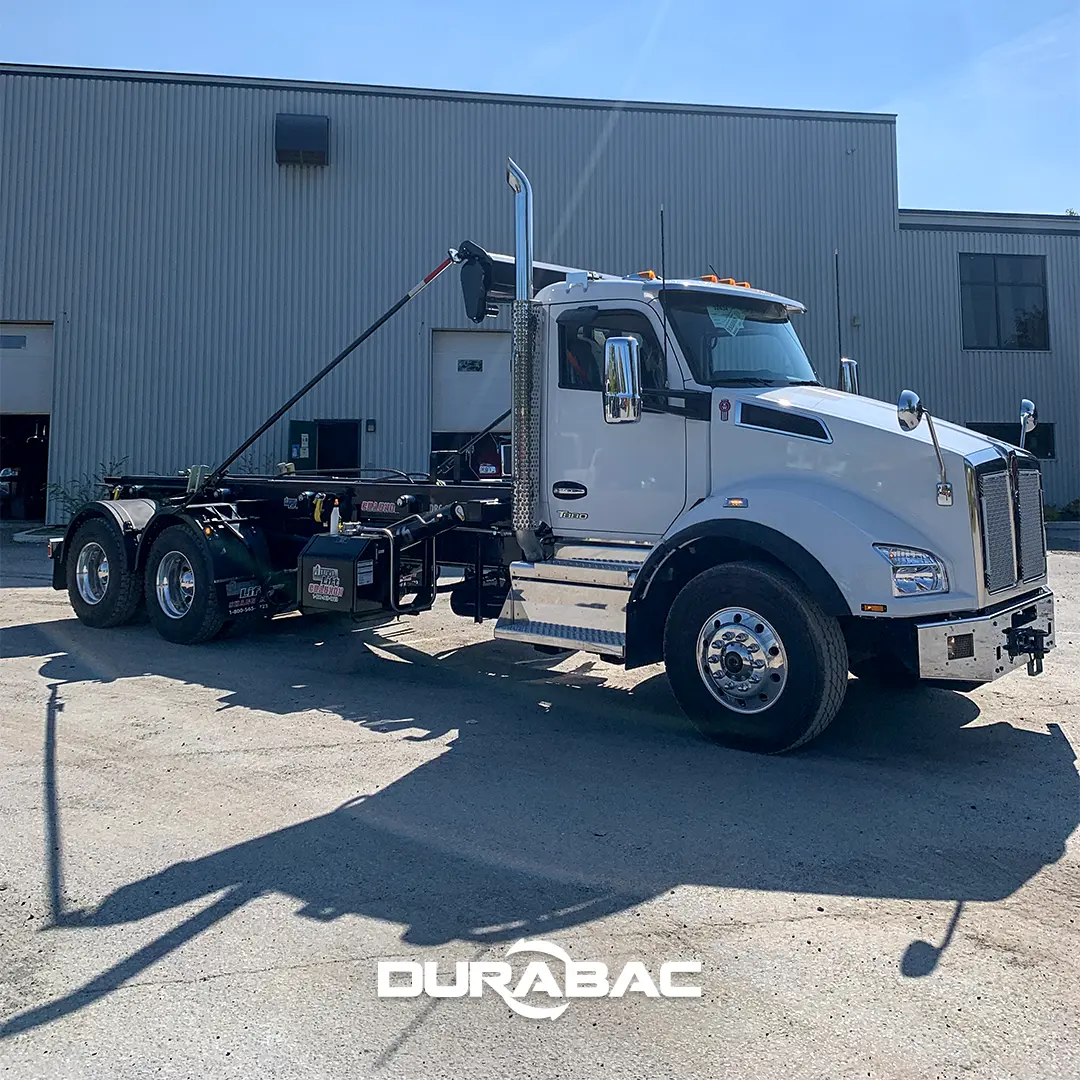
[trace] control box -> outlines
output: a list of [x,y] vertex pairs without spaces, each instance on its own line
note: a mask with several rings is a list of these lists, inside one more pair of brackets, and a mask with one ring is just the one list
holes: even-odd
[[301,552],[299,559],[298,605],[302,611],[333,611],[358,615],[377,613],[390,607],[389,541],[384,539],[326,533],[312,537]]

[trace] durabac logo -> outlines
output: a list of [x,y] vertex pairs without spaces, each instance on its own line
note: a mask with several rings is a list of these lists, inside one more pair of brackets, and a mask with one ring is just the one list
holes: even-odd
[[[486,988],[495,993],[517,1014],[532,1019],[557,1019],[566,1011],[572,998],[620,998],[631,992],[651,998],[701,997],[701,987],[673,983],[675,975],[699,973],[702,965],[697,961],[674,961],[661,964],[656,980],[641,961],[630,961],[612,980],[607,964],[590,961],[575,961],[560,947],[547,941],[521,939],[506,950],[507,957],[524,952],[535,952],[550,956],[562,965],[563,977],[560,982],[548,961],[532,960],[517,979],[510,962],[460,961],[456,963],[452,982],[443,978],[437,962],[383,961],[378,962],[378,994],[379,998],[428,996],[433,998],[482,997]],[[564,999],[561,1004],[537,1005],[524,1000],[529,994],[543,994],[553,999]]]

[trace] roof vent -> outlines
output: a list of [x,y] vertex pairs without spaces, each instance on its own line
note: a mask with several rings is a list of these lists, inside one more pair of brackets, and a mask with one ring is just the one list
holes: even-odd
[[275,126],[275,154],[277,164],[327,165],[329,158],[329,120],[328,116],[296,114],[277,114]]

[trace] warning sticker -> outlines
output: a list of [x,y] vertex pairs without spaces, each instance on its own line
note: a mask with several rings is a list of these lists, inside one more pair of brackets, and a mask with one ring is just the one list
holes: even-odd
[[716,307],[710,306],[706,309],[713,324],[718,329],[723,330],[732,336],[738,335],[745,320],[746,311],[740,308],[730,307]]

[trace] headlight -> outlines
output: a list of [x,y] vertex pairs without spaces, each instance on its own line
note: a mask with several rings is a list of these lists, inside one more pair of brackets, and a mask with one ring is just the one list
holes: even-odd
[[896,597],[949,592],[949,586],[946,569],[943,563],[931,553],[922,550],[883,544],[874,544],[874,549],[892,566],[892,593]]

